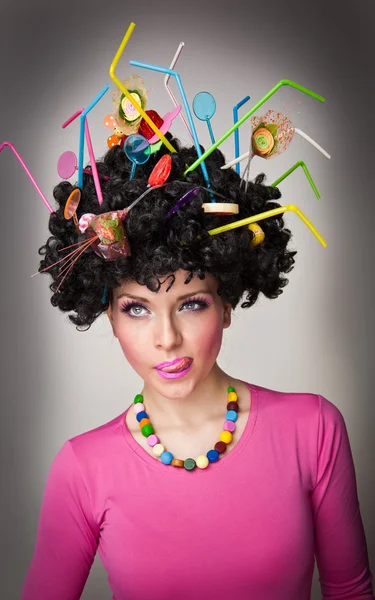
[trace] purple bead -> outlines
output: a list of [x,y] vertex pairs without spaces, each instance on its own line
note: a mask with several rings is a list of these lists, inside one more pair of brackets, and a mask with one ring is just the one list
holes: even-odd
[[230,432],[234,432],[236,428],[236,424],[232,421],[227,420],[224,425],[223,429]]
[[159,443],[159,437],[154,434],[152,434],[147,437],[147,441],[148,445],[152,447]]

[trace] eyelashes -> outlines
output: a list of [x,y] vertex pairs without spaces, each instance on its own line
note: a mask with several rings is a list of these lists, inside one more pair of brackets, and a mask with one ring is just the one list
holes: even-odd
[[[142,303],[131,301],[123,303],[120,307],[120,312],[127,314],[128,317],[136,319],[145,316],[139,313],[137,315],[130,313],[131,309],[135,307],[140,308],[147,310],[147,309]],[[197,309],[191,309],[186,312],[200,312],[212,304],[208,300],[202,297],[195,297],[187,300],[180,306],[183,307],[190,304],[195,304],[200,307]]]

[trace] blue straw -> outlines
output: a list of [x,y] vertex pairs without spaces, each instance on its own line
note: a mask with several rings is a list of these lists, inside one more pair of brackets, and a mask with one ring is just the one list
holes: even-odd
[[[202,155],[194,123],[187,99],[185,93],[181,80],[180,75],[176,71],[158,66],[138,61],[130,60],[129,63],[130,65],[162,73],[167,74],[176,78],[177,83],[184,105],[185,110],[188,118],[190,128],[192,133],[197,154],[198,154],[199,159]],[[201,164],[202,170],[206,183],[207,187],[211,188],[208,173],[204,161],[199,164]],[[216,201],[213,198],[212,201]]]
[[[241,100],[238,104],[233,107],[233,110],[234,124],[236,124],[238,120],[238,109],[249,100],[250,100],[250,96],[247,96]],[[237,128],[234,132],[235,155],[235,158],[238,158],[240,154],[239,153],[239,129]],[[240,175],[240,163],[237,163],[235,166],[237,174]]]
[[110,87],[107,83],[103,88],[90,104],[83,111],[80,116],[80,130],[79,153],[78,176],[78,187],[82,192],[83,186],[83,173],[84,151],[84,138],[85,122],[86,116],[91,110],[99,101],[109,89]]

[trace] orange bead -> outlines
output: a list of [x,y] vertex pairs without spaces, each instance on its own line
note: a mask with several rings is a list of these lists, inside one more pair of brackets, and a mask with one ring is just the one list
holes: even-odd
[[184,461],[179,459],[177,459],[173,458],[171,464],[174,466],[179,467],[183,467],[184,465]]
[[139,423],[139,425],[141,430],[143,426],[147,424],[151,424],[151,423],[150,419],[147,418],[143,418]]

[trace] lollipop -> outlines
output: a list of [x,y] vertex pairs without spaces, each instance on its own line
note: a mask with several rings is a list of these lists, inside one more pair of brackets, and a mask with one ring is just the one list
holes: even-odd
[[124,151],[126,155],[132,162],[132,166],[129,180],[133,179],[135,171],[137,165],[143,164],[147,162],[150,156],[150,145],[148,140],[143,136],[139,134],[131,134],[126,140],[124,146]]
[[214,115],[216,111],[216,102],[214,98],[210,93],[204,91],[199,93],[194,97],[193,102],[193,110],[195,115],[199,120],[206,121],[210,135],[212,143],[215,143],[215,141],[210,120]]

